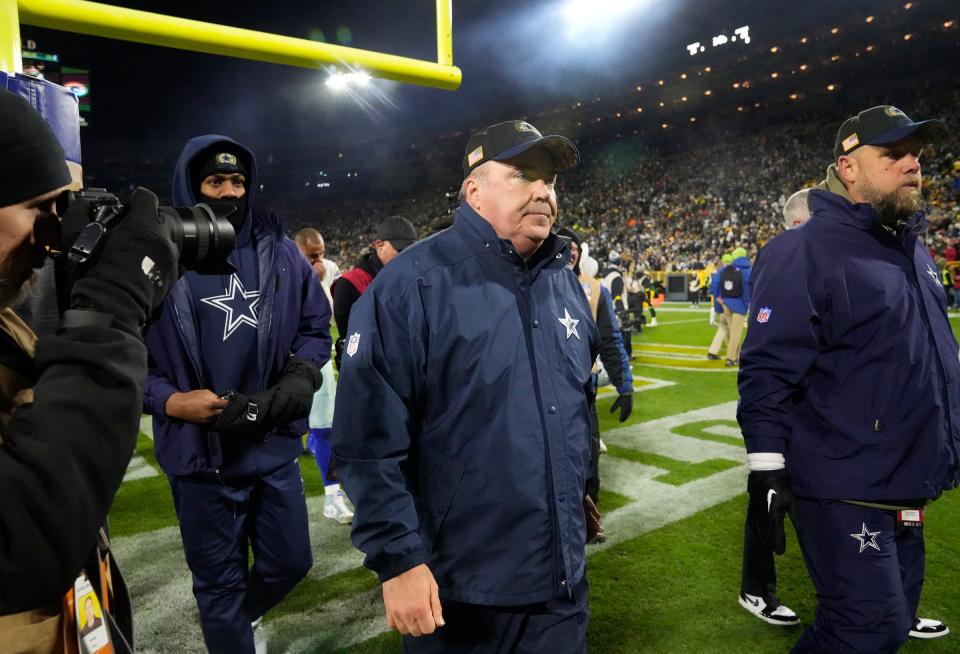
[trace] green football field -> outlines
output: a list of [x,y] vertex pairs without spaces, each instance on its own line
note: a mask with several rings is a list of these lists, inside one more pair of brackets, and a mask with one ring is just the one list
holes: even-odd
[[[738,605],[746,472],[742,440],[735,420],[736,372],[704,358],[713,334],[706,309],[676,305],[658,310],[658,325],[634,337],[635,410],[631,419],[621,425],[607,412],[614,396],[608,386],[597,403],[608,454],[601,456],[601,503],[608,542],[587,548],[591,615],[589,638],[591,653],[785,653],[803,629],[776,627],[758,621]],[[138,652],[205,652],[168,486],[153,457],[147,419],[136,453],[110,514],[117,555],[134,597]],[[323,490],[314,460],[307,455],[300,460],[307,491],[315,565],[306,579],[265,619],[270,652],[353,653],[400,652],[400,637],[386,631],[376,577],[361,566],[362,556],[350,546],[348,529],[322,517]],[[960,558],[960,494],[953,492],[927,508],[927,571],[920,615],[941,620],[960,631],[960,589],[955,564]],[[816,601],[793,534],[788,532],[787,553],[778,559],[779,595],[809,625]],[[908,642],[901,651],[926,654],[960,652],[960,633],[937,640]],[[950,316],[956,333],[960,316]]]

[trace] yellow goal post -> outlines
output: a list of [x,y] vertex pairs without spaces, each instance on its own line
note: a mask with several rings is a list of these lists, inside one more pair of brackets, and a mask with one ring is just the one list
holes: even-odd
[[463,78],[460,69],[452,64],[452,0],[436,0],[437,34],[437,62],[428,61],[280,35],[180,18],[83,0],[0,0],[0,72],[22,72],[20,24],[147,44],[318,70],[330,64],[344,70],[362,70],[375,77],[448,90],[457,90]]

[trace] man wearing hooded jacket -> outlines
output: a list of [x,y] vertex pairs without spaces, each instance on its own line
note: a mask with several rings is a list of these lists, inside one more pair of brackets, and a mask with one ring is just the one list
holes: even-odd
[[927,227],[921,209],[920,158],[924,143],[941,137],[946,128],[941,121],[914,122],[895,106],[879,106],[861,112],[842,123],[835,141],[836,163],[829,166],[826,183],[808,195],[812,216],[803,229],[789,231],[773,239],[757,256],[749,330],[740,366],[738,416],[750,463],[748,512],[766,542],[778,553],[784,552],[783,518],[788,508],[818,597],[815,621],[792,650],[796,653],[896,652],[912,631],[922,633],[926,625],[915,620],[924,575],[923,506],[960,482],[957,453],[960,443],[960,363],[936,269],[919,236]]
[[[179,158],[173,180],[173,202],[180,207],[200,201],[233,207],[230,219],[237,232],[236,246],[228,258],[237,271],[227,276],[186,274],[173,290],[146,338],[151,360],[144,404],[153,416],[156,460],[168,475],[207,647],[212,652],[251,653],[262,650],[260,618],[287,594],[312,566],[304,491],[297,460],[313,395],[321,383],[320,369],[330,356],[330,308],[318,279],[293,242],[284,236],[278,217],[252,207],[257,167],[252,151],[224,136],[209,135],[189,140]],[[254,562],[248,569],[248,547],[252,547]]]

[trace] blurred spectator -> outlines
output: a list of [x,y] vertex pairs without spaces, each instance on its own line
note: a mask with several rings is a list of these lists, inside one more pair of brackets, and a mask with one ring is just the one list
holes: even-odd
[[332,287],[333,303],[333,313],[338,329],[335,360],[339,370],[345,343],[349,334],[348,320],[351,308],[374,279],[380,270],[403,250],[417,240],[417,231],[409,220],[401,216],[390,216],[380,223],[371,247],[358,261],[355,267],[343,274]]

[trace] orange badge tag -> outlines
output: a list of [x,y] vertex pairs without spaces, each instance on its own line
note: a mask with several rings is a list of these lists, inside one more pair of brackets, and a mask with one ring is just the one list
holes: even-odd
[[77,631],[79,642],[79,650],[81,654],[112,654],[113,650],[110,641],[108,626],[101,606],[97,596],[85,572],[81,572],[74,585],[76,620]]

